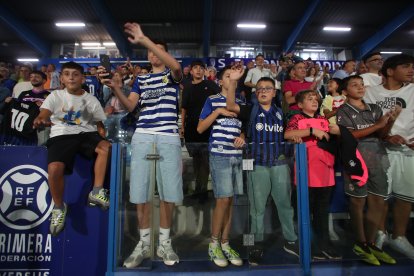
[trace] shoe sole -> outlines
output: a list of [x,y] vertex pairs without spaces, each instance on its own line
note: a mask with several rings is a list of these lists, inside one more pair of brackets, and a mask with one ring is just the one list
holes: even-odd
[[334,257],[330,255],[324,251],[321,252],[326,256],[327,259],[334,260],[340,260],[343,258],[341,257]]
[[[379,266],[381,265],[379,261],[378,260],[377,258],[377,262],[371,261],[369,259],[365,258],[363,254],[361,253],[359,253],[353,249],[353,251],[357,256],[361,258],[361,260],[367,263],[372,265]],[[376,258],[375,255],[374,257]]]
[[55,233],[51,231],[50,232],[50,228],[49,230],[50,234],[54,237],[58,236],[60,233],[64,231],[65,225],[64,223],[63,226],[61,230],[59,232]]
[[230,263],[235,266],[242,266],[243,265],[243,261],[237,262],[231,261],[229,260]]
[[228,265],[228,263],[224,264],[225,263],[221,264],[218,263],[214,260],[212,260],[215,265],[219,267],[227,267]]
[[[163,260],[164,264],[168,266],[173,266],[176,262],[178,265],[179,261],[180,260],[174,261],[167,261]],[[161,255],[158,251],[157,254],[157,255],[159,258],[163,258],[162,253]]]
[[299,258],[299,255],[295,252],[294,251],[289,249],[284,246],[283,248],[286,252]]
[[101,204],[95,203],[88,200],[87,205],[90,207],[98,207],[102,209],[103,210],[108,210],[109,208],[109,206],[104,206]]

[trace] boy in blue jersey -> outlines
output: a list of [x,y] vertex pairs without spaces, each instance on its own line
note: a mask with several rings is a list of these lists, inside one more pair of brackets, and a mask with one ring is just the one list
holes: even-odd
[[[221,93],[209,97],[206,101],[200,115],[200,119],[197,130],[200,134],[212,126],[209,143],[209,157],[214,195],[216,199],[216,205],[213,212],[211,241],[209,245],[209,254],[213,262],[218,266],[223,267],[227,266],[229,260],[233,265],[242,266],[242,261],[237,252],[229,246],[229,240],[234,194],[243,194],[242,165],[242,151],[241,147],[245,144],[241,137],[241,130],[242,122],[236,118],[236,113],[226,110],[226,98],[230,84],[230,75],[232,71],[231,67],[226,67],[219,73],[219,83],[222,89]],[[234,88],[233,95],[235,92],[235,86]]]
[[[248,193],[250,205],[251,231],[255,239],[255,246],[249,253],[249,263],[253,265],[259,264],[263,255],[264,226],[263,222],[266,206],[268,196],[271,195],[276,205],[283,235],[285,240],[284,250],[289,253],[294,255],[299,256],[299,249],[297,241],[297,236],[294,230],[293,217],[294,211],[291,205],[291,187],[290,170],[288,165],[287,150],[289,146],[285,141],[283,135],[283,111],[271,102],[276,95],[275,83],[274,80],[268,77],[263,77],[256,83],[256,92],[258,103],[250,106],[238,105],[234,100],[235,95],[230,92],[227,95],[227,109],[238,114],[243,121],[250,121],[247,131],[247,135],[249,146],[249,157],[253,158],[255,163],[253,171],[249,172],[248,183]],[[232,80],[232,85],[235,86],[236,80]],[[239,68],[238,72],[242,73]]]
[[102,93],[101,86],[99,79],[97,77],[97,68],[98,67],[94,66],[89,69],[90,74],[85,76],[85,83],[87,86],[89,90],[89,93],[94,96],[98,99],[102,106],[104,106],[104,101]]
[[[140,240],[131,255],[125,260],[123,265],[129,268],[138,266],[146,258],[150,258],[150,239],[149,194],[152,160],[146,160],[147,154],[159,153],[160,158],[157,162],[157,184],[160,200],[160,218],[159,245],[157,249],[157,255],[162,258],[166,265],[173,265],[179,262],[179,258],[172,248],[170,230],[174,205],[183,200],[182,181],[182,168],[181,145],[178,131],[177,118],[177,113],[179,89],[179,84],[182,78],[181,66],[167,51],[167,47],[165,43],[151,41],[142,31],[140,25],[136,23],[125,23],[125,32],[129,35],[128,40],[134,44],[140,44],[148,49],[148,58],[152,66],[152,70],[148,75],[137,76],[131,91],[128,97],[122,92],[119,85],[112,80],[108,79],[103,80],[104,84],[108,85],[126,109],[131,112],[139,105],[141,111],[131,143],[132,147],[130,186],[130,202],[136,204]],[[100,72],[104,71],[104,67],[99,67]]]

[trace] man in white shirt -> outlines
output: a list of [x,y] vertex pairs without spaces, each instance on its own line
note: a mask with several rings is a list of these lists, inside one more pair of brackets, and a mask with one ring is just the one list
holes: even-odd
[[263,54],[258,54],[255,59],[256,67],[249,70],[247,74],[246,78],[244,82],[245,86],[252,88],[252,94],[251,99],[252,103],[257,102],[257,99],[255,93],[257,81],[263,77],[271,77],[271,71],[268,69],[264,68],[264,64],[265,60]]
[[379,52],[375,52],[367,55],[363,58],[363,62],[364,62],[366,67],[367,67],[368,72],[360,75],[363,79],[365,88],[366,87],[379,85],[383,82],[382,77],[379,73],[383,65],[383,60],[381,55]]

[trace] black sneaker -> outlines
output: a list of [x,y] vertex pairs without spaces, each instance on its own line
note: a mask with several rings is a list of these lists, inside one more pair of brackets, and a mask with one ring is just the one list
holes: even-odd
[[299,257],[299,243],[296,241],[286,241],[283,248],[287,253],[294,255],[298,257]]
[[263,255],[263,251],[261,248],[253,247],[249,252],[249,254],[248,261],[250,265],[255,266],[259,265],[262,260]]
[[332,245],[327,245],[329,246],[325,246],[322,250],[323,256],[324,254],[326,258],[333,260],[337,260],[342,259],[341,253],[340,255]]
[[320,249],[312,248],[312,253],[311,251],[312,258],[313,260],[318,261],[322,260],[326,260],[328,258],[325,255]]

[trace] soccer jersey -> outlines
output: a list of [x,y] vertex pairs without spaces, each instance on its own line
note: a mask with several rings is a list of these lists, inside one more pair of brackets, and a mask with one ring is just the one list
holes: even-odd
[[103,100],[103,94],[101,90],[101,85],[97,77],[96,76],[88,75],[86,76],[85,77],[85,83],[88,87],[89,91],[89,93],[97,98],[102,104]]
[[[255,165],[272,166],[286,163],[286,155],[288,147],[288,143],[285,144],[283,132],[284,129],[283,124],[283,115],[281,109],[272,105],[268,111],[264,110],[259,104],[256,109],[251,106],[240,106],[240,117],[243,118],[253,116],[255,117],[250,119],[249,132],[249,155],[255,159]],[[258,111],[253,114],[253,109]]]
[[[220,115],[216,119],[211,132],[209,142],[209,150],[211,154],[215,155],[228,156],[228,157],[235,156],[240,157],[242,154],[242,149],[236,148],[235,149],[234,142],[235,139],[240,136],[242,123],[238,118],[228,117]],[[226,98],[222,94],[218,94],[209,97],[206,101],[200,115],[200,119],[203,120],[209,116],[213,112],[218,108],[226,108]],[[243,103],[236,99],[236,103],[241,104]]]
[[363,99],[368,103],[374,103],[378,105],[382,110],[384,114],[388,112],[393,107],[397,105],[401,106],[402,110],[394,123],[393,127],[391,128],[390,135],[399,135],[408,140],[414,137],[414,85],[410,83],[405,85],[397,90],[389,90],[385,89],[382,85],[371,87],[366,87],[366,93]]
[[81,95],[75,95],[71,94],[65,89],[63,90],[55,90],[48,96],[42,105],[40,109],[47,109],[52,113],[51,120],[52,124],[50,137],[54,137],[59,135],[78,134],[82,132],[90,132],[97,131],[96,123],[100,121],[104,121],[106,117],[102,108],[97,98],[86,92]]
[[140,115],[137,124],[136,132],[141,133],[167,135],[171,135],[178,136],[178,127],[177,123],[178,113],[178,103],[179,83],[173,79],[170,69],[167,69],[160,73],[153,73],[141,76],[137,76],[131,91],[138,94],[140,96],[139,101]]
[[21,93],[18,99],[13,99],[8,110],[5,115],[4,119],[3,128],[4,139],[3,143],[17,145],[37,145],[37,136],[36,131],[33,127],[33,122],[39,113],[39,106],[49,94],[47,90],[36,92],[29,90]]

